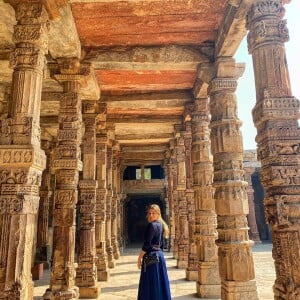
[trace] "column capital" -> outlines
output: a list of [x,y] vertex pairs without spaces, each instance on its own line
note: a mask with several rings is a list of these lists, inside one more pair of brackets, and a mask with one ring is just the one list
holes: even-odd
[[282,20],[285,10],[283,6],[285,1],[279,0],[274,0],[270,1],[265,0],[261,0],[253,4],[249,10],[247,15],[247,19],[246,26],[249,31],[248,38],[248,47],[250,54],[255,49],[261,46],[268,44],[272,45],[277,43],[282,44],[289,40],[289,33],[286,24],[287,24],[286,20]]

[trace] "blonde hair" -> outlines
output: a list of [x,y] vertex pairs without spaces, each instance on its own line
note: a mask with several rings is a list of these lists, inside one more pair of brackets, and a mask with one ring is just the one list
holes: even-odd
[[[162,223],[163,227],[163,234],[164,238],[168,238],[169,236],[169,230],[168,226],[164,220],[163,219],[161,215],[161,211],[159,205],[155,204],[151,204],[151,206],[150,204],[147,210],[147,212],[150,210],[154,210],[159,215],[158,220],[159,221]],[[149,222],[149,219],[148,220]]]

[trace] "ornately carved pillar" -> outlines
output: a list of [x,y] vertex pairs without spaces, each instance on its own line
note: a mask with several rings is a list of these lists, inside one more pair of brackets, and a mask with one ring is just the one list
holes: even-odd
[[248,41],[249,50],[252,55],[254,68],[256,91],[256,104],[253,110],[253,118],[257,130],[258,158],[262,161],[261,178],[266,193],[264,202],[267,219],[272,228],[273,250],[273,257],[275,261],[276,277],[274,288],[275,299],[279,300],[288,299],[293,300],[300,299],[300,170],[300,162],[299,149],[300,133],[298,124],[299,114],[299,100],[293,97],[290,84],[284,44],[289,38],[285,20],[281,20],[284,14],[283,4],[289,1],[277,0],[258,0],[251,8],[248,13],[247,26],[249,30]]
[[[192,139],[191,122],[186,120],[185,125],[185,131],[183,135],[184,139],[185,150],[186,156],[186,188],[187,210],[188,236],[188,263],[186,271],[186,276],[187,280],[198,280],[198,262],[196,245],[195,240],[195,208],[194,201],[193,178],[192,155]],[[193,105],[189,104],[186,108],[186,112],[189,116],[193,109]]]
[[83,141],[83,163],[82,180],[79,181],[80,194],[79,199],[79,232],[78,263],[78,267],[76,270],[76,284],[79,288],[80,298],[97,298],[100,293],[100,286],[97,282],[96,252],[95,237],[95,224],[96,202],[96,197],[97,181],[95,180],[96,166],[96,105],[95,101],[89,101],[85,100],[82,104],[82,110],[85,127],[85,131]]
[[112,179],[112,161],[113,157],[112,150],[112,144],[111,139],[109,143],[107,146],[107,152],[106,150],[107,158],[106,172],[107,184],[106,205],[106,249],[108,260],[108,267],[110,268],[114,268],[115,266],[115,261],[113,253],[112,240],[112,230],[111,232],[112,224],[112,200],[113,195],[112,184],[113,184]]
[[175,149],[176,153],[177,165],[177,186],[176,188],[178,197],[177,200],[177,206],[175,202],[176,215],[175,232],[175,240],[177,243],[177,268],[187,268],[188,264],[189,241],[188,228],[187,204],[186,189],[186,157],[184,140],[183,136],[183,132],[179,132],[182,128],[181,124],[177,127],[176,125],[176,136],[177,134]]
[[0,299],[20,299],[25,300],[33,298],[33,284],[31,274],[34,241],[36,232],[37,216],[39,201],[39,187],[41,183],[42,172],[46,165],[46,157],[40,146],[40,109],[43,72],[48,41],[47,35],[48,29],[48,16],[42,4],[38,2],[14,2],[17,23],[14,28],[13,36],[16,47],[11,57],[11,65],[13,69],[11,98],[8,109],[8,117],[0,121]]
[[174,207],[173,188],[174,190],[173,181],[173,175],[175,167],[175,166],[171,161],[171,151],[167,150],[165,154],[165,156],[168,162],[167,165],[167,188],[169,208],[169,231],[170,229],[168,244],[168,249],[170,250],[174,250],[175,227],[174,218]]
[[50,140],[42,140],[42,148],[45,152],[47,159],[46,168],[42,174],[42,178],[40,192],[40,199],[38,217],[37,237],[36,254],[35,263],[43,263],[45,267],[49,267],[50,257],[49,253],[50,251],[49,246],[48,230],[49,224],[49,210],[51,206],[50,202],[52,199],[53,194],[53,190],[51,176],[51,170],[50,166],[52,159],[52,155],[54,144],[54,142]]
[[237,78],[244,72],[244,66],[240,64],[236,64],[233,58],[219,58],[215,64],[215,78],[211,81],[209,89],[210,94],[211,128],[211,146],[213,155],[214,175],[213,185],[215,189],[215,196],[218,227],[218,237],[217,244],[219,247],[219,264],[221,280],[221,295],[222,299],[257,300],[256,284],[254,280],[254,269],[252,253],[252,246],[253,242],[249,240],[247,218],[248,211],[247,188],[247,182],[244,181],[243,160],[243,151],[242,138],[240,130],[241,123],[237,115],[237,102],[235,92],[237,85]]
[[111,239],[113,251],[113,256],[115,260],[119,259],[120,255],[119,245],[118,240],[118,209],[120,201],[119,188],[118,183],[119,176],[118,178],[119,166],[119,146],[117,143],[113,145],[112,152],[112,188],[113,192],[111,210]]
[[80,95],[80,89],[82,82],[90,71],[90,65],[80,63],[79,59],[75,58],[62,58],[57,60],[58,66],[52,68],[54,78],[63,85],[63,92],[60,101],[59,115],[58,118],[59,126],[57,138],[58,142],[53,163],[53,168],[56,173],[56,185],[54,205],[54,219],[53,242],[52,267],[50,286],[44,295],[44,299],[77,299],[79,295],[78,287],[75,284],[75,263],[74,259],[75,249],[75,229],[76,207],[78,196],[78,190],[79,172],[82,168],[80,145],[81,145],[82,105]]
[[213,179],[213,160],[211,152],[211,148],[209,124],[210,120],[209,113],[209,105],[207,97],[195,99],[194,110],[192,114],[192,150],[193,172],[193,179],[195,214],[195,238],[197,246],[198,260],[198,269],[197,292],[198,296],[202,298],[220,298],[221,291],[220,286],[219,270],[217,248],[215,242],[217,235],[216,227],[217,223],[215,209],[214,190],[212,185]]
[[96,251],[98,259],[97,262],[97,268],[98,280],[102,281],[106,281],[109,279],[108,260],[106,250],[106,196],[107,192],[106,185],[107,181],[106,170],[107,146],[107,136],[105,132],[106,124],[106,107],[102,106],[102,110],[105,112],[103,115],[102,127],[97,134],[96,157],[97,176],[98,186],[97,192],[96,211]]

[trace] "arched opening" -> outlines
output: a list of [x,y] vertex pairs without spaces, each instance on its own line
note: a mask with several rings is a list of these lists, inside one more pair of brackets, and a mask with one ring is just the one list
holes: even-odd
[[142,194],[138,195],[128,195],[125,204],[125,228],[124,228],[128,243],[143,243],[143,234],[148,222],[146,216],[147,207],[152,204],[158,204],[161,210],[163,218],[165,218],[166,208],[165,203],[161,200],[159,195],[147,194],[148,195]]

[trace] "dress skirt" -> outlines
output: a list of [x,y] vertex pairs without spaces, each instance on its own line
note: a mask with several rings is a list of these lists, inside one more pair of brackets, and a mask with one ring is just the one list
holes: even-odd
[[159,256],[159,263],[153,264],[144,268],[143,262],[141,270],[139,285],[138,296],[137,300],[171,300],[170,288],[165,259],[162,250],[156,251]]

